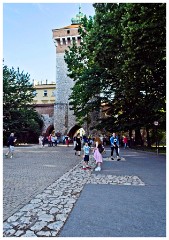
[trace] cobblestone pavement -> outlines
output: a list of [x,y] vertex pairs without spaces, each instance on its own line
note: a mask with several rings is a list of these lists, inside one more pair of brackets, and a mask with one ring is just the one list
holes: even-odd
[[[16,208],[14,214],[7,218],[4,222],[3,231],[3,235],[6,237],[11,236],[34,237],[51,237],[58,236],[59,232],[64,225],[78,198],[85,184],[104,184],[145,186],[144,182],[137,176],[126,176],[106,175],[92,172],[95,166],[92,155],[90,157],[90,163],[91,169],[87,170],[86,171],[82,170],[82,159],[74,166],[68,171],[63,174],[55,181],[51,184],[44,188],[45,185],[43,183],[43,191],[38,189],[39,193],[35,196],[21,208],[16,211]],[[61,154],[65,159],[65,154],[69,154],[69,161],[72,156],[67,148],[64,152],[60,149]],[[45,163],[49,166],[52,163]],[[50,153],[54,151],[55,152],[52,148]],[[109,160],[108,158],[104,160]],[[41,151],[45,151],[44,149]]]
[[[74,155],[73,146],[67,147],[63,145],[58,145],[58,147],[50,147],[46,146],[41,149],[37,144],[32,147],[16,147],[13,159],[8,158],[4,157],[3,166],[3,219],[6,219],[23,206],[39,193],[40,193],[47,187],[69,170],[77,164],[81,158]],[[8,148],[4,148],[4,155],[6,152]]]

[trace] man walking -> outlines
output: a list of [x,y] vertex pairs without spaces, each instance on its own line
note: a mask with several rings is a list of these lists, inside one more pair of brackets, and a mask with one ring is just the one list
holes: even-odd
[[16,138],[14,137],[14,133],[11,133],[8,139],[8,142],[7,142],[9,149],[7,153],[4,155],[8,157],[9,153],[11,155],[10,158],[13,158],[14,146],[15,141],[16,143]]
[[111,159],[114,160],[113,156],[114,148],[116,152],[117,161],[121,160],[120,159],[119,154],[118,148],[119,150],[119,138],[118,137],[114,132],[110,138],[111,148]]

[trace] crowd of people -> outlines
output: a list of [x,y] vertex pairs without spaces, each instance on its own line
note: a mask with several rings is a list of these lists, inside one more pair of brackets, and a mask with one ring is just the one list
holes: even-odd
[[[109,142],[111,147],[111,160],[115,160],[114,156],[114,152],[115,150],[117,162],[118,161],[122,160],[121,159],[119,155],[119,148],[121,145],[119,137],[116,133],[114,133],[108,138],[104,136],[100,136],[96,134],[95,135],[94,137],[90,136],[88,137],[84,136],[82,138],[79,133],[73,137],[73,144],[75,152],[75,155],[80,156],[81,156],[81,151],[83,151],[83,165],[82,170],[90,169],[89,162],[89,156],[92,151],[93,155],[93,156],[96,162],[96,166],[95,171],[101,171],[101,166],[103,162],[103,158],[102,155],[105,150],[104,146]],[[39,145],[42,149],[44,147],[46,143],[47,143],[49,147],[58,146],[58,144],[60,140],[56,135],[51,134],[50,133],[48,137],[39,136]],[[5,155],[6,157],[10,156],[10,158],[13,158],[14,149],[14,145],[17,139],[14,137],[14,133],[11,133],[8,139],[7,146],[8,144],[8,151]],[[71,138],[67,135],[66,135],[62,137],[62,143],[69,147],[70,139]],[[128,147],[128,140],[127,136],[123,136],[122,141],[122,142],[124,149]]]
[[[104,146],[106,145],[107,139],[108,138],[101,137],[96,135],[94,138],[83,136],[84,137],[80,137],[80,134],[78,134],[73,138],[73,142],[75,153],[75,155],[80,156],[81,154],[82,149],[83,151],[83,166],[82,168],[83,170],[90,169],[90,166],[88,165],[89,161],[89,157],[91,150],[93,154],[93,156],[96,162],[96,166],[95,171],[101,171],[101,166],[103,162],[103,160],[102,153],[106,151],[105,150]],[[109,140],[111,147],[111,159],[114,160],[115,160],[114,153],[114,149],[116,153],[116,157],[117,161],[120,161],[121,159],[119,155],[119,151],[120,143],[118,135],[115,133],[113,133]],[[128,147],[127,142],[129,141],[128,140],[127,136],[123,136],[123,138],[122,140],[124,148]],[[106,139],[104,142],[103,139]]]

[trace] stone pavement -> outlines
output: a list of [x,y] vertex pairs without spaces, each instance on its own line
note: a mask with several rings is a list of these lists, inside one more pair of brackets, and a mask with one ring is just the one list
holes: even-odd
[[[4,221],[4,236],[40,237],[49,236],[79,237],[94,236],[107,236],[111,237],[116,236],[119,231],[117,226],[115,230],[111,222],[110,226],[105,221],[114,207],[114,206],[118,207],[117,201],[118,203],[122,187],[127,191],[124,196],[120,196],[124,199],[127,199],[127,195],[133,187],[139,189],[145,188],[146,184],[137,174],[133,174],[134,172],[138,172],[138,166],[131,165],[131,159],[137,164],[144,166],[145,162],[142,165],[138,158],[144,154],[132,152],[128,150],[122,151],[124,158],[119,162],[110,160],[109,156],[110,154],[108,149],[104,159],[103,170],[100,172],[94,172],[93,170],[95,165],[92,156],[90,156],[90,163],[92,169],[86,171],[82,170],[82,161],[65,173],[33,198],[16,212]],[[100,230],[99,225],[93,224],[99,220],[96,219],[104,219],[106,225],[110,228],[106,231]],[[101,217],[100,212],[101,208],[99,203],[98,213],[96,208],[97,204],[96,199],[103,198],[102,208],[103,214]],[[115,205],[110,205],[110,200],[106,193],[108,191],[111,195],[115,190],[117,194],[112,196],[113,202],[116,197]],[[162,210],[164,222],[165,222],[165,213],[164,215],[165,203]],[[160,234],[165,232],[164,227],[161,226],[162,229],[158,230]],[[135,215],[128,213],[127,216],[132,218]],[[123,209],[124,212],[124,204],[117,209]],[[105,215],[107,207],[109,210],[106,217]],[[163,156],[161,165],[163,164],[165,159]],[[70,151],[66,149],[69,153],[69,157],[71,158]],[[130,202],[134,205],[135,204],[130,198]],[[162,201],[164,204],[164,198],[162,194]],[[94,221],[90,224],[86,224],[92,220]],[[163,185],[165,179],[161,179]],[[153,205],[151,211],[155,210]],[[123,170],[125,166],[126,174]],[[137,191],[134,192],[134,198]],[[151,154],[148,158],[152,158]],[[124,201],[126,205],[128,201]],[[143,204],[142,208],[146,208]],[[135,236],[139,236],[138,232]],[[156,217],[155,221],[159,220]],[[131,233],[130,236],[134,236]],[[99,190],[100,187],[102,191]],[[139,192],[138,197],[140,197]],[[105,228],[104,223],[103,226]]]
[[[4,208],[3,218],[4,220],[11,216],[15,212],[26,204],[34,197],[41,192],[47,187],[77,164],[79,163],[80,158],[75,158],[74,155],[73,147],[69,148],[65,146],[51,147],[46,146],[42,149],[37,145],[29,147],[16,147],[13,159],[8,158],[4,158],[3,165],[3,210]],[[8,148],[4,148],[4,152],[5,154]]]
[[59,233],[59,237],[138,237],[166,237],[166,160],[164,156],[130,150],[121,150],[121,156],[124,156],[126,161],[104,161],[102,170],[98,175],[113,176],[132,176],[136,176],[139,181],[139,184],[121,184],[117,181],[115,185],[109,184],[86,184],[72,211],[70,216]]

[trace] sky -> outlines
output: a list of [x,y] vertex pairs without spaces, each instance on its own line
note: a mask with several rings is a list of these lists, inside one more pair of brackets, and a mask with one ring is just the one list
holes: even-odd
[[[52,37],[52,29],[61,28],[67,26],[71,24],[71,20],[79,11],[79,7],[80,3],[76,2],[62,3],[57,2],[53,3],[25,3],[24,1],[21,3],[9,3],[4,1],[3,6],[3,54],[4,64],[10,68],[14,67],[15,71],[19,67],[20,72],[23,71],[30,74],[30,78],[31,82],[34,79],[40,82],[46,82],[46,78],[48,81],[48,83],[55,82],[56,74],[56,51],[54,43]],[[94,16],[94,9],[91,3],[81,3],[81,11],[88,16]]]
[[[48,1],[41,0],[31,1],[11,1],[5,0],[1,2],[3,15],[2,21],[3,31],[3,44],[2,49],[4,62],[9,68],[14,67],[15,71],[19,66],[20,72],[24,70],[24,73],[29,73],[31,81],[34,79],[40,82],[46,82],[47,78],[48,83],[55,82],[56,78],[56,51],[52,36],[52,29],[64,27],[71,24],[71,18],[75,16],[78,12],[80,3],[82,12],[88,16],[94,16],[94,9],[92,5],[93,1],[61,1],[49,1],[53,3],[47,3]],[[96,1],[99,2],[118,2],[116,1],[103,1]],[[148,2],[160,2],[159,1],[152,1],[145,1]],[[130,0],[126,2],[138,2]],[[126,1],[117,1],[121,3]]]

